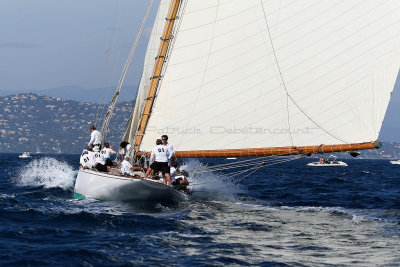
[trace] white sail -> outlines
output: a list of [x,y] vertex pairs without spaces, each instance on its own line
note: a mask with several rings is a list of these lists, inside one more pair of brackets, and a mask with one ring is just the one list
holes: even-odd
[[149,41],[145,58],[143,72],[137,94],[135,104],[127,124],[127,128],[125,132],[123,140],[127,141],[131,143],[133,142],[142,110],[143,106],[144,99],[146,99],[151,81],[152,74],[154,61],[158,51],[160,40],[160,36],[162,36],[165,21],[168,11],[170,1],[166,0],[162,0],[159,7],[153,27]]
[[[167,134],[176,150],[203,150],[353,143],[372,141],[377,139],[400,66],[400,1],[396,0],[307,0],[303,1],[245,0],[204,0],[200,1],[183,1],[180,11],[174,40],[158,91],[157,96],[141,147],[142,151],[150,151],[160,134]],[[139,94],[145,94],[152,70],[148,60],[154,60],[154,43],[161,28],[157,28],[157,36],[152,35]],[[157,19],[164,18],[167,8],[163,0]]]

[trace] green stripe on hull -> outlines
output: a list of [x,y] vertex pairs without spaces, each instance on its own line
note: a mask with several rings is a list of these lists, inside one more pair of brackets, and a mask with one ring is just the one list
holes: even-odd
[[85,196],[78,193],[74,192],[74,199],[85,199]]

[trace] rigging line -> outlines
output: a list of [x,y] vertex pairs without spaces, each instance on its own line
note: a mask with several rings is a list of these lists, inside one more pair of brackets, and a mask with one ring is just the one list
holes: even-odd
[[278,60],[270,31],[270,30],[263,3],[263,0],[260,0],[261,3],[264,16],[269,37],[272,49],[276,63],[279,74],[284,88],[286,93],[286,103],[287,117],[287,121],[289,130],[289,134],[292,146],[293,145],[294,145],[293,139],[291,131],[290,119],[289,106],[289,97],[290,97],[282,74]]
[[[234,165],[241,164],[248,162],[264,161],[267,160],[275,160],[278,158],[275,156],[276,157],[266,156],[265,157],[251,158],[251,159],[235,161],[235,162],[221,164],[208,166],[211,168],[221,167]],[[277,156],[279,156],[278,154]]]
[[270,164],[267,165],[261,164],[253,171],[245,176],[235,181],[234,180],[234,184],[236,184],[243,180],[247,178],[252,174],[259,169],[263,167],[270,166],[283,163],[286,162],[287,162],[300,159],[302,157],[297,157],[299,158],[293,158]]
[[243,164],[247,162],[251,162],[256,161],[265,160],[265,158],[257,158],[253,159],[245,160],[241,161],[237,161],[230,163],[229,163],[214,165],[209,166],[211,165],[206,166],[210,169],[218,168],[220,167],[233,166],[237,166],[239,164]]
[[[110,92],[111,84],[111,78],[113,75],[116,66],[111,67],[111,72],[112,74],[108,77],[107,77],[108,72],[107,69],[112,65],[111,58],[113,58],[113,54],[116,41],[117,37],[116,36],[116,31],[113,31],[113,33],[109,42],[107,50],[103,52],[108,55],[107,56],[107,68],[105,69],[105,73],[103,77],[104,80],[103,80],[102,84],[105,84],[107,79],[108,78],[108,84],[106,88],[107,88],[106,95],[104,98],[104,102],[103,103],[102,102],[100,108],[100,112],[98,108],[95,121],[95,125],[101,124],[100,123],[100,117],[104,117],[104,110],[106,107],[106,101]],[[113,27],[117,27],[118,24],[119,26],[121,16],[120,11],[118,7],[118,3],[116,3],[114,12]]]
[[114,96],[110,104],[109,105],[106,116],[104,119],[101,131],[103,137],[103,141],[105,140],[107,135],[109,131],[109,123],[115,107],[118,96],[125,78],[127,72],[132,60],[134,52],[137,46],[145,25],[151,9],[154,0],[150,0],[146,10],[146,12],[141,24],[138,32],[134,42],[132,46],[127,60],[125,64]]
[[[237,168],[241,168],[251,166],[253,166],[258,163],[245,163],[247,164],[242,164],[235,166],[222,167],[222,168],[209,169],[202,171],[202,173],[218,171],[224,170],[228,170]],[[274,162],[276,162],[280,161],[278,160],[276,161]],[[262,162],[261,160],[260,162]]]
[[250,171],[253,168],[249,168],[242,170],[231,173],[229,175],[227,174],[223,174],[220,172],[219,171],[218,175],[223,177],[222,180],[223,181],[232,180],[236,177]]
[[[259,163],[255,170],[250,173],[244,177],[241,178],[235,181],[235,183],[236,183],[244,179],[262,167],[265,167],[274,165],[291,161],[296,160],[301,158],[302,157],[298,157],[296,158],[287,158],[275,161],[275,162],[270,163],[266,164],[263,162]],[[246,172],[250,171],[253,168],[249,168],[242,171],[239,173],[238,171],[235,175],[231,175],[229,178],[227,175],[223,175],[226,177],[222,179],[224,180],[227,180],[232,179],[232,181],[234,177]],[[221,175],[220,172],[219,175]]]
[[[194,171],[192,172],[193,174],[204,173],[219,171],[226,170],[241,168],[247,167],[249,166],[253,166],[261,162],[265,162],[267,161],[263,158],[264,159],[259,159],[258,162],[244,163],[240,163],[236,165],[232,166],[220,166],[222,167],[217,166],[208,168],[198,168]],[[269,163],[274,162],[278,162],[283,159],[277,159],[269,161]],[[243,170],[238,170],[240,171],[236,171],[236,172],[240,172]]]
[[234,172],[229,173],[229,175],[227,174],[219,173],[217,174],[223,177],[222,180],[225,180],[232,179],[232,178],[242,174],[249,171],[252,168],[248,168],[246,169]]
[[[267,164],[265,164],[265,162],[260,162],[260,165],[265,166],[270,166],[298,159],[303,158],[306,156],[304,155],[295,155],[295,157],[288,157],[281,159],[283,158],[275,158],[274,161],[272,161]],[[234,177],[246,172],[250,171],[251,168],[248,169],[242,170],[241,170],[234,172],[233,173],[233,174],[229,176],[219,172],[218,175],[223,176],[224,176],[223,180],[228,180],[234,178]],[[213,172],[208,170],[206,171],[196,171],[192,172],[193,174],[193,176],[196,176],[198,174],[209,172]],[[255,164],[248,164],[241,167],[248,166],[252,166]],[[218,171],[218,169],[217,169],[213,171]],[[262,161],[265,159],[261,159],[261,161]],[[241,179],[240,179],[238,180],[243,180]]]
[[219,164],[210,166],[208,165],[206,166],[210,169],[214,169],[215,168],[229,166],[233,165],[242,164],[248,162],[252,162],[270,160],[270,161],[277,160],[281,160],[277,157],[282,156],[287,156],[285,155],[292,156],[293,156],[293,154],[283,153],[273,156],[269,156],[253,158],[248,159],[235,162]]
[[[268,160],[269,159],[264,158],[260,158],[256,160],[258,161],[252,162],[244,162],[234,163],[237,164],[233,166],[231,165],[225,165],[227,166],[221,165],[215,165],[208,168],[208,166],[207,165],[207,169],[203,169],[197,170],[191,173],[203,173],[216,171],[232,169],[239,168],[247,167],[248,166],[252,166],[259,163],[260,162],[268,162]],[[279,158],[275,157],[269,161],[269,163],[279,162],[282,161],[282,158]],[[284,159],[287,158],[286,156]]]
[[336,139],[346,144],[348,144],[349,143],[343,140],[339,137],[330,132],[318,123],[311,118],[297,103],[291,96],[288,92],[283,76],[278,60],[274,45],[272,39],[268,22],[266,15],[265,10],[263,3],[263,0],[260,0],[268,32],[272,49],[279,73],[284,88],[286,92],[287,98],[287,109],[288,119],[289,131],[292,144],[294,146],[293,142],[292,135],[290,128],[289,112],[288,105],[288,100],[290,99],[297,108],[312,122],[326,133]]
[[[138,85],[136,91],[136,95],[134,100],[130,107],[129,117],[127,121],[125,121],[122,127],[126,129],[122,138],[122,141],[127,141],[130,143],[132,142],[130,136],[132,136],[133,127],[132,126],[133,122],[135,119],[134,117],[135,113],[134,113],[136,105],[136,102],[138,102],[140,98],[139,96],[140,90],[140,85]],[[142,72],[141,76],[143,76],[144,69]]]
[[263,160],[259,160],[258,162],[238,163],[236,165],[224,166],[217,166],[205,169],[200,172],[209,172],[218,171],[222,170],[235,169],[248,166],[252,166],[258,163],[259,162],[265,161],[264,158]]
[[[300,159],[302,157],[299,157],[295,158],[290,158],[276,162],[268,164],[259,164],[259,166],[255,167],[255,169],[250,173],[235,181],[233,181],[233,184],[237,184],[241,181],[248,178],[251,175],[261,168],[275,165],[279,164],[296,160]],[[203,183],[199,182],[201,183],[192,183],[193,188],[194,187],[200,185],[209,184],[207,183]],[[208,192],[210,191],[204,190],[192,190],[195,192]],[[223,187],[215,188],[216,190],[225,188],[225,186]],[[250,169],[249,169],[246,171],[250,171]],[[227,180],[226,178],[225,180]]]

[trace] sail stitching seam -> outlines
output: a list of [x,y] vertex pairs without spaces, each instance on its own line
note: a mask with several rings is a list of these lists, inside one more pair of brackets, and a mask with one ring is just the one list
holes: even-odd
[[288,104],[289,98],[297,108],[312,122],[318,127],[328,134],[329,135],[338,140],[344,143],[349,143],[331,133],[311,118],[294,100],[290,95],[288,92],[280,67],[276,53],[273,43],[271,34],[263,3],[263,0],[260,0],[261,3],[264,16],[272,49],[277,66],[278,71],[284,88],[286,92],[287,98],[287,106],[288,122],[290,138],[293,146],[293,141],[291,131],[290,122],[290,118]]
[[[206,62],[205,71],[204,71],[200,87],[199,88],[197,95],[194,102],[194,106],[192,107],[190,116],[187,118],[189,118],[186,125],[186,128],[188,128],[191,118],[196,107],[197,100],[199,96],[204,83],[205,75],[206,77],[206,72],[210,57],[214,39],[216,27],[217,17],[218,19],[219,3],[220,5],[219,0],[218,0],[217,7],[215,13],[214,25],[212,37],[207,60]],[[178,145],[181,143],[183,138],[184,138],[185,134],[183,134],[180,140]]]

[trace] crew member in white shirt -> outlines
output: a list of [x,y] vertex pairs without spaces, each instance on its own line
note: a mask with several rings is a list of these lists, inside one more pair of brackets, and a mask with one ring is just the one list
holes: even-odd
[[126,157],[125,159],[124,157],[124,160],[122,160],[121,165],[121,174],[125,175],[125,174],[133,176],[135,175],[132,169],[132,165],[131,164]]
[[162,140],[158,139],[156,141],[156,145],[153,149],[150,158],[150,162],[151,164],[147,171],[145,175],[145,179],[153,170],[156,174],[160,171],[165,175],[164,184],[168,184],[168,181],[170,186],[172,186],[172,183],[170,173],[170,169],[168,165],[169,159],[170,159],[169,150],[163,145],[162,144]]
[[99,149],[96,145],[93,149],[94,152],[95,166],[94,166],[98,171],[103,172],[107,172],[107,168],[105,160],[103,154],[101,154]]
[[178,164],[175,162],[174,161],[171,165],[170,172],[172,183],[173,186],[175,186],[179,189],[185,191],[187,190],[187,185],[189,185],[189,181],[187,180],[186,175],[188,175],[186,171],[178,171]]
[[172,144],[169,144],[168,141],[168,136],[166,135],[162,135],[162,145],[166,147],[167,147],[169,155],[168,165],[171,166],[171,162],[174,155],[174,150]]
[[101,149],[101,144],[102,140],[101,133],[95,129],[97,128],[93,125],[89,127],[89,128],[91,132],[91,138],[88,144],[88,146],[92,146],[92,148],[98,146],[99,149]]
[[172,183],[174,183],[175,179],[175,178],[177,171],[178,164],[174,162],[174,163],[171,164],[170,170],[170,174]]
[[84,169],[91,169],[95,164],[94,152],[92,150],[91,152],[91,147],[87,146],[86,147],[83,151],[80,158],[80,166]]
[[106,142],[104,143],[104,147],[101,151],[101,152],[103,155],[107,166],[112,166],[114,165],[111,159],[111,155],[114,154],[116,154],[116,152],[108,142]]
[[120,146],[124,151],[123,155],[122,153],[122,158],[120,159],[124,160],[124,158],[129,156],[128,154],[130,153],[131,145],[132,144],[128,144],[130,143],[126,141],[122,141],[120,144]]

